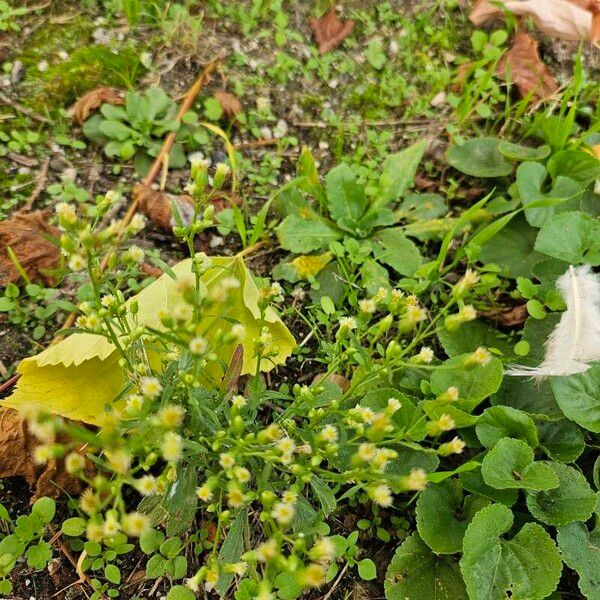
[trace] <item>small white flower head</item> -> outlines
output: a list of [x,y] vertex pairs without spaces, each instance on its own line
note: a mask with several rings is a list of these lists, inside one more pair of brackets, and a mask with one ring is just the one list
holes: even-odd
[[189,349],[192,354],[199,355],[204,354],[208,349],[208,343],[204,337],[200,336],[196,336],[190,340],[189,345]]
[[280,525],[286,525],[290,523],[293,519],[295,515],[296,511],[293,505],[282,502],[278,502],[273,508],[271,515]]
[[259,545],[256,549],[256,554],[259,561],[264,562],[269,562],[278,556],[278,550],[277,543],[275,539],[269,539]]
[[244,505],[246,501],[246,497],[242,490],[236,485],[232,485],[228,490],[227,497],[227,502],[229,507],[236,508],[240,508]]
[[156,479],[151,475],[145,475],[135,481],[135,487],[141,495],[146,496],[156,493]]
[[448,403],[457,401],[459,397],[459,389],[455,386],[449,386],[437,399],[438,401]]
[[123,530],[129,535],[135,537],[140,537],[150,526],[150,518],[146,515],[136,511],[125,515],[122,520]]
[[166,405],[160,409],[157,415],[159,421],[162,426],[168,429],[176,429],[182,424],[186,412],[184,408],[178,405]]
[[239,410],[240,409],[244,407],[247,403],[247,401],[245,397],[241,395],[234,395],[231,400],[232,406]]
[[126,410],[135,413],[140,412],[143,406],[143,397],[139,394],[130,394],[126,400]]
[[70,258],[68,264],[70,270],[77,272],[82,270],[86,267],[87,263],[85,259],[81,255],[77,254],[73,254]]
[[488,364],[491,361],[492,357],[491,353],[485,348],[479,346],[473,353],[470,358],[470,359],[474,364],[483,366]]
[[65,461],[65,470],[70,474],[75,474],[79,473],[83,471],[85,467],[85,458],[83,455],[76,452],[71,452],[66,456]]
[[385,287],[380,287],[378,291],[376,293],[372,298],[373,301],[378,304],[386,301],[388,297],[388,291]]
[[402,407],[402,403],[396,398],[389,398],[387,404],[388,412],[392,414],[396,412]]
[[360,311],[366,315],[370,315],[374,313],[377,307],[375,301],[371,299],[363,299],[359,301],[359,307]]
[[211,501],[213,497],[213,493],[211,489],[205,484],[197,488],[196,493],[197,497],[203,502],[207,503]]
[[380,506],[384,507],[388,507],[392,505],[393,501],[391,490],[388,485],[382,484],[373,487],[368,490],[369,496],[374,503]]
[[474,306],[470,305],[466,305],[461,308],[458,314],[461,322],[466,322],[471,321],[477,318],[477,312]]
[[116,450],[107,450],[105,454],[111,469],[116,473],[121,474],[125,474],[129,471],[131,464],[131,455],[126,449],[118,449]]
[[233,469],[233,475],[236,480],[240,483],[245,484],[249,482],[251,478],[250,472],[247,468],[239,466],[235,466]]
[[426,364],[427,364],[431,363],[434,357],[434,353],[432,349],[429,347],[424,346],[421,349],[418,356],[420,361]]
[[118,300],[116,296],[112,294],[107,294],[101,297],[101,303],[105,308],[110,308],[116,304]]
[[410,473],[405,479],[404,482],[408,490],[416,491],[420,491],[424,489],[427,485],[428,481],[426,472],[422,469],[413,469]]
[[210,161],[204,157],[204,155],[200,152],[194,152],[187,157],[192,167],[199,167],[207,169],[210,165]]
[[322,564],[327,564],[334,560],[335,556],[335,546],[329,537],[323,537],[316,541],[309,553],[310,558],[315,561]]
[[450,442],[445,443],[441,445],[439,449],[439,453],[444,456],[452,454],[458,454],[462,453],[466,445],[465,442],[458,437],[454,437]]
[[295,451],[296,447],[295,442],[291,438],[287,437],[283,437],[277,441],[277,446],[280,451],[284,454],[291,454]]
[[144,250],[140,247],[136,245],[132,245],[128,250],[126,254],[132,261],[136,263],[140,263],[144,260],[145,254]]
[[162,456],[167,462],[174,463],[178,462],[182,456],[183,444],[182,438],[174,432],[170,431],[164,435],[161,447]]
[[333,425],[329,424],[324,426],[322,430],[320,431],[319,436],[321,440],[327,443],[333,443],[337,442],[339,438],[339,434],[338,429]]
[[292,504],[292,505],[296,503],[298,499],[298,494],[299,493],[294,490],[288,490],[284,491],[281,497],[283,502],[287,504]]
[[55,211],[57,215],[62,222],[66,224],[74,224],[77,220],[77,216],[74,207],[70,204],[66,202],[59,202],[55,207]]
[[351,317],[343,317],[339,319],[339,326],[340,330],[347,330],[349,331],[357,329],[357,322],[355,318]]
[[153,377],[142,377],[140,383],[140,389],[143,395],[150,398],[155,398],[159,396],[162,391],[162,386],[160,382],[157,378]]
[[129,231],[134,235],[138,233],[144,229],[146,225],[146,219],[141,213],[136,213],[132,218],[128,227]]
[[221,453],[219,457],[219,463],[221,467],[225,469],[229,469],[233,467],[235,464],[235,458],[229,453]]
[[242,341],[246,338],[247,332],[246,327],[240,323],[235,323],[231,328],[230,332],[233,337],[238,341]]
[[110,515],[105,519],[103,526],[103,533],[105,537],[112,537],[116,535],[120,531],[121,527],[119,523],[114,516]]
[[376,456],[377,450],[376,446],[369,442],[362,442],[359,446],[357,451],[357,455],[360,460],[364,462],[369,462]]
[[106,192],[105,196],[105,200],[108,204],[112,204],[119,201],[120,197],[120,193],[115,190],[110,190]]
[[204,576],[204,587],[205,591],[209,592],[213,590],[218,582],[219,578],[219,573],[217,568],[213,566],[207,569]]
[[438,419],[436,424],[439,431],[449,431],[455,428],[455,422],[453,418],[448,414],[444,413]]
[[215,172],[215,176],[221,175],[224,178],[228,176],[231,172],[231,168],[225,163],[220,162],[216,164]]

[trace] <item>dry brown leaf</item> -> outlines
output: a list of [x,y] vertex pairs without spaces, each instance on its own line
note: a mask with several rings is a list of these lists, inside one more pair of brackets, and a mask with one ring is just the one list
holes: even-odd
[[28,213],[17,213],[7,220],[0,222],[0,287],[19,280],[20,274],[7,252],[7,247],[11,248],[17,257],[19,263],[31,280],[40,280],[49,285],[54,285],[54,279],[49,272],[57,267],[60,261],[60,251],[58,245],[54,244],[49,238],[57,238],[60,234],[58,229],[48,224],[46,220],[47,215],[46,211],[35,211]]
[[[63,459],[52,459],[44,465],[36,465],[34,458],[35,448],[41,443],[29,431],[19,412],[10,408],[0,407],[0,479],[11,477],[24,477],[27,482],[35,491],[32,501],[42,496],[58,497],[63,492],[74,494],[81,492],[81,481],[66,473]],[[67,439],[59,438],[58,443],[65,443]],[[81,447],[78,451],[84,452]]]
[[[133,194],[139,205],[140,210],[159,228],[170,233],[176,224],[172,214],[172,204],[175,204],[184,224],[189,225],[193,219],[194,211],[194,199],[188,195],[177,195],[155,190],[140,182],[134,187]],[[222,193],[211,199],[216,215],[233,202],[237,203],[238,199],[227,196]]]
[[310,18],[309,24],[315,36],[320,54],[326,53],[339,46],[343,41],[354,30],[355,22],[350,20],[345,21],[341,21],[337,15],[335,7],[332,7],[327,14],[319,18]]
[[[518,16],[532,18],[538,28],[547,35],[561,39],[578,41],[583,39],[595,43],[600,39],[600,0],[505,0],[503,3],[507,10]],[[491,19],[502,15],[504,11],[490,0],[478,0],[475,5],[470,15],[470,20],[476,25],[480,25]]]
[[541,60],[538,49],[538,42],[526,32],[522,31],[516,35],[511,47],[504,55],[498,65],[497,72],[503,77],[508,76],[517,87],[521,96],[525,97],[530,95],[542,99],[552,96],[558,90],[558,85],[554,77],[548,68]]
[[124,99],[122,93],[118,90],[108,87],[98,87],[88,92],[79,98],[71,108],[72,121],[77,124],[81,124],[87,119],[91,112],[99,108],[104,103],[115,105],[124,105]]
[[313,380],[313,383],[316,383],[320,382],[325,381],[335,384],[344,394],[350,387],[350,381],[345,377],[341,375],[337,374],[330,374],[322,373],[316,375]]
[[519,305],[506,309],[495,309],[487,311],[479,311],[478,316],[490,319],[506,327],[515,327],[524,324],[528,317],[528,313],[526,305]]
[[183,222],[187,225],[190,225],[194,212],[194,202],[192,197],[187,195],[176,195],[154,190],[150,187],[140,183],[135,186],[133,192],[134,198],[139,204],[140,210],[159,228],[165,231],[171,232],[176,223],[173,217],[171,203],[175,204]]
[[230,120],[233,120],[238,114],[242,112],[242,106],[237,97],[230,93],[220,90],[214,93],[214,99],[218,101],[225,117]]

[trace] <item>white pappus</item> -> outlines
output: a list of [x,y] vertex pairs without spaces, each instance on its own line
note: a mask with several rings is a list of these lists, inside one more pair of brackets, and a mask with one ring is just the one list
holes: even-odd
[[506,371],[507,375],[524,376],[540,379],[551,376],[566,376],[586,371],[594,361],[600,360],[600,276],[594,273],[589,266],[570,267],[557,281],[556,285],[566,302],[566,310],[547,340],[544,360],[537,368],[520,365],[510,365]]

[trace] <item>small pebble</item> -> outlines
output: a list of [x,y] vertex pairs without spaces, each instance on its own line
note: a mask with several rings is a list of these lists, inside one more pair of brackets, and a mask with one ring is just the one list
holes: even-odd
[[440,91],[431,99],[430,104],[433,107],[438,107],[443,105],[446,101],[447,96],[445,92],[444,91]]
[[399,51],[399,45],[397,41],[396,40],[392,40],[389,45],[388,51],[390,55],[396,55]]
[[12,66],[10,78],[10,82],[12,85],[16,85],[21,82],[25,72],[25,68],[21,60],[15,60]]
[[218,247],[219,246],[223,245],[224,241],[223,237],[215,236],[210,240],[210,247],[213,249]]
[[287,123],[284,119],[279,119],[275,126],[273,130],[273,136],[276,138],[281,138],[285,136],[288,132],[289,128]]
[[269,109],[271,105],[270,103],[270,99],[267,97],[262,97],[262,96],[256,98],[256,107],[258,111],[264,111]]
[[328,85],[331,89],[335,89],[337,88],[339,84],[339,80],[337,79],[333,79],[329,81]]
[[64,50],[60,50],[58,53],[59,58],[64,61],[68,60],[69,56],[69,54]]
[[38,63],[37,68],[40,72],[43,72],[47,70],[49,65],[48,66],[48,62],[45,60],[43,60]]
[[260,128],[260,134],[263,139],[269,139],[273,138],[273,134],[271,129],[266,126],[264,126]]

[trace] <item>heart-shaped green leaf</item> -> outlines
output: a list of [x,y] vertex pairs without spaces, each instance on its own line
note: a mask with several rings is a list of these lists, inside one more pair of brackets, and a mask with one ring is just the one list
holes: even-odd
[[509,531],[513,523],[513,515],[510,509],[500,503],[484,508],[475,515],[465,534],[463,548],[463,557],[459,563],[469,595],[470,600],[505,600],[510,597],[516,600],[541,600],[552,593],[558,584],[562,567],[562,561],[557,547],[546,531],[539,524],[527,523],[510,541],[500,536]]
[[484,480],[489,485],[498,489],[515,489],[546,490],[558,487],[559,483],[558,477],[548,464],[540,462],[534,462],[534,451],[527,443],[521,440],[506,437],[500,439],[484,458],[482,462],[481,472]]

